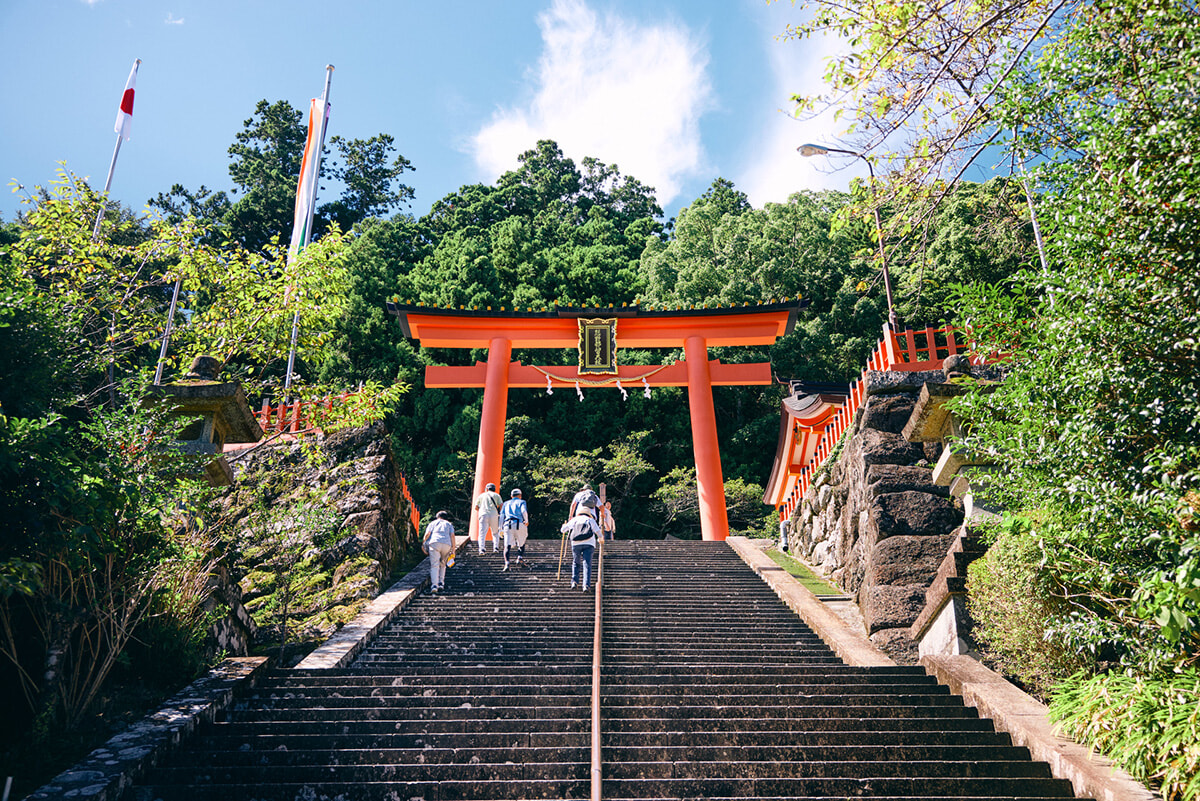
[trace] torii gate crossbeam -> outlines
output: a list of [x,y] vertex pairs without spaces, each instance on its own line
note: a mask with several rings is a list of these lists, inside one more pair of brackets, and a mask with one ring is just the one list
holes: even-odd
[[[559,309],[537,312],[456,310],[388,304],[388,311],[399,319],[404,335],[426,347],[488,348],[488,362],[465,367],[428,366],[425,387],[484,387],[484,393],[473,498],[490,482],[500,485],[508,389],[543,387],[556,379],[562,387],[576,381],[595,385],[595,375],[580,375],[576,367],[533,367],[510,361],[513,348],[574,348],[579,346],[579,318],[615,318],[620,348],[683,348],[685,361],[663,367],[622,366],[606,379],[636,386],[687,386],[694,449],[702,538],[722,541],[729,533],[711,386],[769,384],[773,381],[769,363],[727,365],[708,359],[708,346],[769,345],[793,328],[799,301],[751,307],[657,311],[638,308]],[[471,537],[478,538],[477,521],[471,515]]]

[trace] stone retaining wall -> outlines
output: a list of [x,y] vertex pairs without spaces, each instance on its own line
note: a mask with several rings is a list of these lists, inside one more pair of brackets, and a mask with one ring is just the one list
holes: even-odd
[[[233,538],[225,544],[226,558],[240,590],[240,599],[258,624],[260,641],[278,639],[280,575],[286,573],[287,555],[280,555],[279,544],[298,550],[292,558],[305,560],[306,574],[290,587],[289,641],[322,642],[354,617],[393,580],[395,571],[419,553],[419,534],[413,527],[398,468],[383,423],[345,430],[304,443],[281,441],[264,445],[231,458],[236,480],[219,502],[223,518],[232,522]],[[287,510],[299,504],[319,507],[324,517],[322,532],[307,531],[304,515],[289,516]]]
[[908,629],[925,606],[925,594],[963,521],[963,507],[945,488],[933,485],[933,468],[942,450],[940,443],[911,443],[900,434],[911,415],[923,383],[945,381],[941,371],[912,373],[868,372],[866,378],[867,399],[843,439],[842,451],[817,475],[792,520],[788,547],[858,601],[871,641],[901,663],[916,664],[918,650]]

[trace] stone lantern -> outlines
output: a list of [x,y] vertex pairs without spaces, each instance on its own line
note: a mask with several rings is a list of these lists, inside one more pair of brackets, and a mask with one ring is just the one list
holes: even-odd
[[223,364],[212,356],[200,355],[194,360],[188,373],[179,381],[154,387],[153,392],[157,398],[170,404],[174,415],[192,419],[179,434],[178,446],[186,453],[214,456],[206,466],[206,477],[212,486],[226,486],[232,483],[232,470],[222,453],[226,443],[256,442],[262,439],[263,433],[247,402],[240,381],[222,382],[218,377]]

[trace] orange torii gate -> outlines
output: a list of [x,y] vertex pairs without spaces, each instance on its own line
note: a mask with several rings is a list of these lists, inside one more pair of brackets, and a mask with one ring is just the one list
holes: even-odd
[[[729,533],[711,386],[764,385],[773,381],[770,363],[728,364],[708,360],[708,346],[770,345],[793,328],[800,300],[757,306],[652,310],[636,306],[616,308],[563,308],[540,311],[453,309],[388,303],[387,310],[399,320],[404,335],[426,347],[459,348],[488,348],[488,360],[471,366],[427,366],[424,385],[429,388],[484,388],[484,394],[473,494],[475,498],[490,481],[500,486],[508,389],[607,384],[652,387],[687,386],[696,467],[702,538],[722,541]],[[513,348],[579,348],[578,367],[538,367],[510,361]],[[617,341],[622,348],[683,348],[685,359],[669,365],[633,366],[616,364]],[[472,514],[470,535],[476,539],[478,525]]]

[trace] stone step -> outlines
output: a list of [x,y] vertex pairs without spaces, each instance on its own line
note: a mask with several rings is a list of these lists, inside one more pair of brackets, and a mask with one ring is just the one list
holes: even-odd
[[[610,663],[602,666],[604,684],[640,683],[657,684],[665,683],[714,684],[727,683],[732,680],[749,685],[768,684],[782,681],[777,673],[719,671],[709,675],[696,675],[692,673],[667,673],[645,666],[638,666],[637,671],[631,671],[629,666],[614,665]],[[842,682],[861,683],[879,682],[886,683],[901,683],[931,687],[939,686],[934,678],[926,674],[923,669],[903,667],[858,668],[847,666],[840,662],[836,665],[812,667],[808,669],[792,671],[788,676],[798,681],[818,683],[838,683]]]
[[421,709],[394,706],[374,708],[354,707],[332,707],[285,709],[259,707],[235,710],[230,713],[230,720],[263,722],[268,721],[324,721],[330,723],[339,723],[343,721],[411,721],[423,723],[438,721],[449,723],[473,720],[580,719],[589,713],[589,706],[583,702],[567,706],[558,705],[536,706],[501,706],[476,702],[453,707],[432,706]]
[[863,695],[823,693],[819,695],[774,697],[764,694],[757,696],[736,693],[722,694],[700,694],[688,693],[670,694],[658,693],[649,687],[646,692],[623,694],[602,693],[601,704],[612,716],[622,716],[626,709],[636,707],[656,707],[673,710],[686,707],[731,709],[770,708],[763,716],[797,714],[801,711],[810,711],[815,707],[839,706],[851,714],[863,715],[866,711],[896,707],[959,710],[964,709],[960,698],[948,695]]
[[473,684],[459,681],[452,684],[435,685],[421,684],[398,686],[390,684],[382,686],[355,684],[331,684],[315,686],[304,685],[260,687],[245,697],[245,702],[250,703],[297,699],[318,700],[329,698],[374,698],[391,700],[415,697],[519,697],[523,699],[538,696],[580,697],[590,695],[590,684],[578,686],[559,684],[513,684],[502,682]]
[[[996,732],[992,727],[980,723],[971,729],[938,727],[927,729],[886,730],[877,724],[868,728],[860,720],[857,726],[852,723],[838,722],[841,728],[826,727],[822,729],[781,727],[773,731],[763,728],[681,731],[663,732],[652,739],[656,747],[682,748],[764,746],[828,747],[847,746],[879,748],[897,745],[927,747],[961,746],[1010,747],[1011,739],[1005,734]],[[648,739],[643,731],[615,731],[610,727],[602,731],[603,748],[637,748],[646,746]]]
[[496,747],[477,746],[467,750],[460,747],[422,747],[392,748],[381,745],[363,748],[345,747],[300,748],[243,750],[234,749],[195,751],[174,762],[176,768],[192,766],[235,767],[272,766],[276,768],[291,765],[319,766],[338,765],[381,765],[460,764],[478,759],[481,764],[582,764],[590,762],[590,747],[570,747],[562,746],[540,747],[518,746]]
[[643,719],[758,719],[765,725],[774,720],[823,719],[934,719],[943,721],[977,717],[977,712],[972,708],[956,705],[841,705],[798,705],[781,707],[756,704],[745,704],[724,706],[707,702],[704,697],[694,697],[685,702],[672,703],[667,701],[645,705],[608,706],[602,712],[605,723]]
[[229,801],[236,799],[259,801],[392,801],[469,801],[481,799],[586,799],[590,797],[590,784],[589,780],[497,781],[463,781],[459,780],[391,782],[387,781],[342,782],[326,781],[307,783],[289,782],[285,780],[248,784],[194,784],[164,785],[146,784],[135,787],[132,792],[133,801]]
[[622,698],[647,695],[679,696],[684,694],[708,697],[734,697],[746,699],[757,699],[771,703],[783,703],[798,699],[807,700],[816,697],[829,697],[876,696],[880,697],[917,696],[928,696],[950,697],[949,689],[942,685],[927,686],[914,684],[833,682],[821,684],[812,683],[768,684],[708,683],[699,689],[687,684],[666,685],[652,681],[615,684],[603,680],[602,693],[604,698],[612,698],[617,703],[623,703]]
[[339,736],[389,734],[452,734],[473,733],[484,734],[495,731],[512,731],[532,733],[575,732],[587,733],[590,729],[590,722],[568,717],[528,717],[497,720],[493,718],[397,720],[355,718],[332,720],[313,719],[303,720],[288,720],[252,719],[243,717],[223,723],[225,735],[235,737],[293,735],[335,735]]
[[[656,742],[667,744],[685,744],[688,736],[699,730],[724,732],[823,731],[887,732],[892,731],[928,732],[988,731],[993,729],[990,721],[971,717],[951,718],[914,715],[903,717],[855,717],[834,715],[803,717],[796,716],[764,718],[756,714],[750,717],[716,716],[708,715],[686,719],[674,716],[634,716],[619,718],[606,717],[601,729],[606,733],[638,732],[644,736],[652,732]],[[749,741],[742,737],[741,742]]]
[[[326,726],[319,733],[312,724],[291,724],[269,723],[259,726],[239,723],[215,724],[196,740],[196,750],[211,753],[223,751],[324,750],[386,748],[393,749],[590,748],[590,727],[577,723],[572,725],[559,721],[523,721],[506,727],[503,722],[494,722],[485,729],[475,721],[464,730],[431,731],[426,727],[410,727],[412,731],[400,731],[392,724],[369,723],[344,729]],[[557,730],[551,724],[558,724]]]
[[564,676],[586,677],[586,685],[590,689],[590,666],[587,671],[549,676],[501,676],[494,671],[489,673],[477,671],[459,675],[422,675],[374,674],[356,670],[336,676],[316,676],[298,677],[292,681],[267,679],[257,685],[254,692],[300,691],[323,688],[342,688],[346,691],[385,692],[392,690],[399,692],[445,687],[455,687],[521,691],[525,688],[545,687],[576,690],[576,681],[564,681]]
[[604,779],[602,793],[603,798],[656,799],[710,799],[716,796],[748,798],[869,798],[882,795],[927,799],[934,796],[965,798],[980,796],[997,796],[1009,799],[1044,798],[1073,798],[1070,783],[1060,779],[989,777],[868,777],[859,779],[844,777],[758,777],[651,779]]
[[922,745],[872,744],[868,745],[846,744],[795,745],[791,744],[666,746],[652,745],[604,746],[603,757],[607,764],[640,763],[769,762],[831,763],[947,761],[956,760],[975,762],[1030,760],[1027,748],[990,743],[977,745],[939,743]]
[[747,694],[762,695],[793,693],[844,692],[897,692],[909,693],[920,692],[933,694],[948,693],[948,688],[933,682],[910,681],[903,677],[880,676],[875,677],[835,674],[790,675],[791,681],[780,681],[779,677],[715,675],[706,677],[704,681],[692,675],[680,675],[648,672],[643,669],[620,674],[605,674],[602,678],[602,689],[615,691],[621,688],[662,687],[682,685],[687,691],[694,687],[703,688],[702,692],[720,692],[735,691],[738,687]]
[[587,707],[590,703],[590,693],[567,695],[559,693],[534,695],[468,693],[452,695],[438,693],[430,694],[375,696],[368,695],[348,696],[337,694],[314,694],[297,697],[251,698],[236,705],[234,710],[265,708],[276,712],[291,709],[310,709],[315,703],[323,708],[356,709],[403,709],[412,710],[474,708],[490,709],[513,706],[528,709],[565,708]]
[[604,775],[606,779],[715,779],[723,777],[740,779],[799,778],[861,779],[936,778],[942,779],[961,778],[1051,779],[1049,767],[1043,762],[983,759],[959,760],[938,759],[891,761],[832,761],[827,758],[814,760],[747,761],[724,759],[712,761],[691,760],[671,761],[609,762]]
[[[853,797],[858,801],[913,801],[913,796],[896,796],[868,794]],[[944,796],[921,795],[921,801],[962,801],[967,797],[962,795]],[[972,795],[969,801],[1014,801],[1014,796]],[[750,801],[751,797],[740,795],[738,796],[709,796],[704,801]],[[1018,801],[1060,801],[1064,796],[1056,795],[1054,796],[1020,796]],[[846,796],[806,796],[802,801],[850,801]],[[655,797],[654,801],[694,801],[694,799],[664,797]],[[605,801],[647,801],[647,799],[623,798],[613,798],[605,795]]]
[[583,780],[589,777],[590,763],[583,760],[547,763],[510,761],[496,763],[474,762],[475,756],[459,752],[459,761],[452,762],[347,764],[339,762],[320,764],[298,764],[288,761],[249,765],[218,765],[204,764],[157,768],[148,777],[150,783],[161,785],[181,784],[188,781],[203,784],[250,785],[271,783],[283,778],[290,783],[317,784],[332,782],[338,783],[455,781],[462,782],[509,782],[539,780]]

